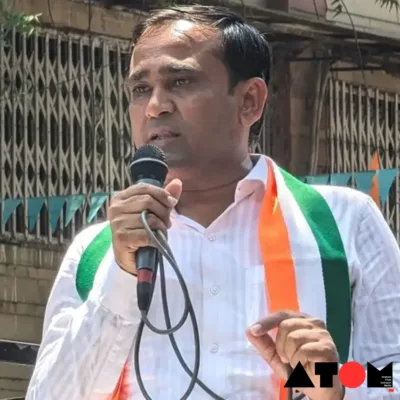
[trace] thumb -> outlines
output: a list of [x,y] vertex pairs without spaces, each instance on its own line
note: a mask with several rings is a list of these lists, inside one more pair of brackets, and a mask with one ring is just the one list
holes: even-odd
[[170,182],[169,182],[165,188],[170,194],[173,198],[174,197],[178,202],[182,192],[182,181],[178,179],[174,179]]
[[280,358],[276,350],[276,346],[274,341],[269,334],[265,334],[261,336],[256,336],[252,334],[250,328],[246,332],[248,339],[251,343],[258,351],[262,357],[276,374],[282,379],[288,379],[288,371],[287,364],[284,364]]

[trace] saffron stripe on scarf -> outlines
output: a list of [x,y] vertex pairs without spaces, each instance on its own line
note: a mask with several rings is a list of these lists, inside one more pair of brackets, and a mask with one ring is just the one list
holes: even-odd
[[127,361],[124,366],[120,377],[116,388],[112,396],[112,400],[128,400],[130,396],[128,381],[129,371],[129,365]]
[[340,358],[340,362],[344,363],[348,360],[351,334],[351,300],[350,283],[348,263],[340,233],[331,210],[323,196],[314,188],[299,181],[282,169],[281,172],[287,186],[292,193],[313,233],[317,243],[321,257],[325,289],[326,301],[327,328],[331,335],[336,345]]
[[[271,313],[286,309],[287,310],[299,311],[294,263],[289,239],[289,235],[278,200],[277,193],[277,186],[272,165],[268,163],[268,174],[267,187],[262,204],[259,225],[259,237],[261,245],[261,251],[264,264],[266,290],[268,301],[268,308]],[[280,381],[279,400],[285,400],[287,397],[287,389],[284,387],[285,381]]]

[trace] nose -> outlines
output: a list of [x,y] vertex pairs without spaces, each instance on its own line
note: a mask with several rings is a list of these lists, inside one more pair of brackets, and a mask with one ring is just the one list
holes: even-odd
[[168,93],[164,90],[160,88],[154,88],[147,107],[146,112],[146,116],[149,118],[157,118],[163,114],[170,113],[174,112],[174,105],[170,98],[169,99]]

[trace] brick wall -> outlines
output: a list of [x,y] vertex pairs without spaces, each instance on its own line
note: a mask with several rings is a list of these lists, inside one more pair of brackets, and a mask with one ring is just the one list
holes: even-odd
[[[40,343],[41,339],[43,319],[46,302],[63,255],[62,251],[55,251],[38,248],[30,248],[7,244],[0,244],[0,338],[35,343]],[[28,383],[32,368],[18,365],[0,363],[0,399],[24,394]]]

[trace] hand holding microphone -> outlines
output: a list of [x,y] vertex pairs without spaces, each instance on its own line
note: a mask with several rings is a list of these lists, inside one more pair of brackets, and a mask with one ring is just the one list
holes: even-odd
[[112,232],[112,240],[115,258],[116,261],[121,268],[130,273],[136,274],[137,256],[137,251],[141,248],[153,245],[149,236],[143,226],[141,215],[143,211],[148,211],[147,222],[152,230],[159,230],[166,231],[170,226],[170,213],[178,201],[182,191],[182,184],[180,180],[173,180],[164,188],[156,186],[149,182],[142,180],[113,196],[108,212],[108,220],[110,221]]

